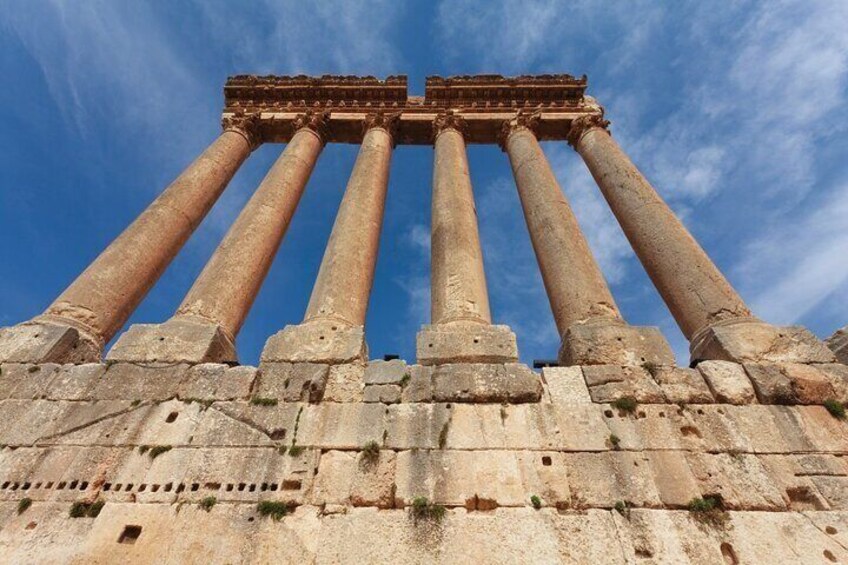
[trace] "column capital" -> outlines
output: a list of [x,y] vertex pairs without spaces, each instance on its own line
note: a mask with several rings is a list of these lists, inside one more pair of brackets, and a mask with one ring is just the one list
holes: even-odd
[[516,116],[503,122],[498,137],[498,144],[504,152],[506,149],[506,142],[511,134],[523,128],[530,130],[535,135],[538,124],[540,120],[540,115],[538,112],[528,113],[523,111],[519,111]]
[[329,112],[325,111],[318,111],[309,110],[299,115],[292,121],[293,133],[305,128],[311,131],[318,136],[322,143],[326,143],[329,120]]
[[566,137],[568,143],[576,150],[577,144],[584,134],[592,129],[599,128],[605,130],[609,135],[609,121],[604,119],[603,113],[582,116],[572,121],[569,132]]
[[393,147],[395,144],[395,140],[401,112],[382,112],[368,113],[364,119],[362,131],[363,137],[371,128],[379,128],[384,130],[391,136]]
[[448,129],[453,129],[459,132],[464,138],[467,131],[467,123],[462,117],[450,110],[440,114],[434,119],[433,126],[433,141],[444,131]]
[[252,150],[256,149],[262,142],[259,126],[260,122],[258,113],[245,114],[243,113],[238,113],[233,115],[223,117],[221,122],[223,131],[233,131],[240,134],[246,139]]

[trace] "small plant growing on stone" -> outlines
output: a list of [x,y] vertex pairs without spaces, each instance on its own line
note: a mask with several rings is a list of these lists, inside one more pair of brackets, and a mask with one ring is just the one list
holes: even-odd
[[100,513],[106,502],[102,500],[98,500],[92,503],[91,503],[89,507],[87,512],[87,516],[93,518],[97,517]]
[[614,434],[610,434],[609,438],[608,439],[609,443],[613,450],[619,450],[621,441],[619,437],[618,436]]
[[835,418],[840,420],[844,420],[846,416],[846,412],[845,407],[842,403],[833,399],[829,399],[824,401],[823,405],[831,415]]
[[252,405],[269,407],[273,406],[277,406],[279,400],[275,398],[259,397],[251,397],[251,403]]
[[199,503],[200,507],[207,512],[210,512],[212,508],[217,504],[217,498],[213,496],[208,496],[201,499]]
[[701,498],[693,498],[688,505],[688,509],[692,517],[701,524],[721,529],[726,527],[730,519],[728,513],[724,510],[723,503],[720,496],[716,495],[708,495]]
[[614,508],[618,513],[626,518],[630,519],[630,510],[632,506],[630,502],[620,500],[615,502]]
[[90,503],[79,501],[73,503],[69,511],[69,516],[72,518],[80,518],[87,517],[94,518],[99,515],[106,502],[99,500],[92,503]]
[[130,405],[132,407],[136,407],[141,404],[141,400],[137,399],[136,399],[132,401]]
[[368,465],[372,465],[376,463],[379,459],[380,455],[380,448],[379,444],[375,440],[371,440],[364,445],[362,449],[362,459],[364,463]]
[[411,506],[411,513],[413,518],[416,522],[419,520],[425,520],[439,522],[444,518],[446,511],[445,507],[441,505],[432,503],[425,497],[417,497],[413,499]]
[[409,374],[405,374],[401,379],[398,384],[402,387],[405,387],[408,382],[409,382],[411,378]]
[[159,445],[155,446],[152,446],[149,451],[149,455],[150,459],[155,459],[160,455],[171,450],[173,446],[167,445]]
[[291,511],[291,510],[288,504],[284,502],[274,501],[260,501],[257,506],[257,510],[260,515],[264,517],[270,517],[276,521],[280,520]]
[[542,505],[542,501],[539,496],[535,495],[530,496],[530,501],[534,509],[540,509]]
[[31,507],[32,503],[32,499],[28,498],[24,498],[19,501],[17,508],[17,514],[19,515],[23,513]]
[[297,457],[301,455],[305,450],[306,448],[302,446],[299,446],[294,444],[289,448],[288,452],[289,456],[293,457]]
[[631,396],[624,396],[617,399],[610,404],[618,410],[626,414],[631,414],[635,413],[638,406],[638,402],[635,397]]
[[150,450],[150,446],[146,445],[140,445],[138,448],[139,454],[144,454]]
[[661,367],[661,365],[657,363],[648,361],[642,364],[642,367],[646,370],[653,376],[655,376],[657,372]]

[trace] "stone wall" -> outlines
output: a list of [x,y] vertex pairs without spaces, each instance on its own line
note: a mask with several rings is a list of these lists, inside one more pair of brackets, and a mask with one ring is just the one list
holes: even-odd
[[[257,368],[207,364],[142,365],[126,363],[75,365],[3,364],[0,376],[0,560],[7,562],[180,562],[262,563],[267,562],[517,562],[820,563],[848,561],[848,427],[823,405],[828,401],[848,402],[848,366],[701,362],[697,369],[650,365],[642,367],[594,366],[545,368],[539,374],[520,364],[407,365],[397,360],[357,364],[273,363]],[[266,517],[259,509],[286,514]]]

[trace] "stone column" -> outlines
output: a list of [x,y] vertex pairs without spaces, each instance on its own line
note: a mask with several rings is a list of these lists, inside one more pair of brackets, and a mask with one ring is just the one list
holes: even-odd
[[258,115],[228,117],[223,122],[223,133],[120,235],[87,268],[41,315],[30,322],[4,330],[0,336],[0,359],[11,361],[46,362],[83,362],[99,360],[103,347],[123,325],[211,208],[242,163],[259,143]]
[[324,144],[327,114],[310,112],[298,117],[293,124],[295,132],[285,149],[263,180],[236,220],[171,319],[162,324],[134,324],[117,342],[107,357],[108,361],[157,362],[212,362],[235,363],[237,359],[234,342],[271,266]]
[[466,124],[460,116],[448,112],[437,117],[434,124],[434,162],[431,227],[431,325],[424,327],[417,337],[417,357],[420,364],[433,364],[459,361],[470,362],[509,362],[518,359],[514,335],[504,326],[492,326],[477,220],[464,139]]
[[377,260],[395,131],[399,114],[374,113],[366,116],[361,147],[337,215],[302,324],[288,327],[269,339],[262,355],[262,363],[297,361],[340,363],[358,359],[365,360],[367,353],[364,336],[364,324]]
[[634,250],[684,334],[690,341],[690,351],[693,362],[705,359],[722,359],[734,361],[762,360],[808,362],[826,362],[833,354],[808,331],[801,327],[777,328],[756,319],[736,292],[700,246],[610,135],[607,129],[608,123],[600,114],[575,119],[567,139],[582,157],[601,190]]
[[534,130],[538,119],[537,115],[520,114],[514,119],[504,122],[501,144],[509,156],[525,218],[562,344],[559,354],[560,364],[567,365],[611,364],[621,365],[674,364],[674,357],[666,341],[657,328],[648,327],[638,328],[627,325],[623,319],[574,215],[538,142]]

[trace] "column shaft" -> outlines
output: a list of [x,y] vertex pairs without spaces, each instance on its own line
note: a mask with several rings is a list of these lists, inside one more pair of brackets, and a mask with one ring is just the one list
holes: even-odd
[[432,205],[431,264],[431,318],[433,325],[457,321],[467,321],[486,324],[491,324],[491,317],[476,213],[463,134],[454,127],[444,127],[436,136],[435,145]]
[[385,127],[371,127],[366,132],[332,230],[307,309],[304,321],[324,318],[337,320],[351,326],[360,326],[364,325],[376,264],[386,196],[393,143],[392,135]]
[[323,142],[319,134],[308,128],[301,128],[295,134],[238,217],[177,310],[177,316],[197,317],[219,324],[232,341],[239,331],[267,274],[303,193],[305,187],[323,147]]
[[100,348],[114,336],[163,272],[216,201],[241,164],[249,155],[255,143],[255,130],[239,129],[227,129],[120,235],[90,265],[56,300],[40,318],[69,323],[100,343]]
[[585,162],[640,260],[686,337],[690,338],[700,330],[714,323],[730,319],[751,317],[751,313],[740,297],[688,231],[605,129],[601,121],[583,118],[583,122],[574,125],[569,139]]
[[622,319],[611,293],[572,211],[534,134],[527,126],[512,126],[504,143],[510,160],[528,229],[560,336],[573,324],[595,318]]

